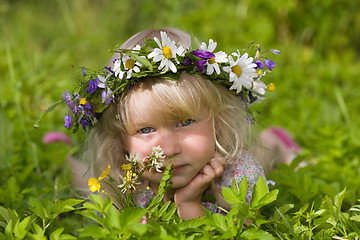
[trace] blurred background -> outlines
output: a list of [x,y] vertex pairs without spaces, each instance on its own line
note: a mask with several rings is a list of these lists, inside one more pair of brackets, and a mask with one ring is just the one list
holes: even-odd
[[[352,0],[236,0],[181,0],[117,0],[47,0],[0,0],[0,77],[0,205],[21,209],[30,195],[42,197],[63,197],[71,194],[68,171],[63,171],[66,157],[79,151],[85,135],[73,135],[63,127],[66,107],[61,105],[42,119],[37,130],[34,126],[43,111],[60,99],[64,90],[71,88],[81,77],[80,67],[84,66],[94,69],[104,66],[110,57],[113,49],[135,33],[148,28],[176,27],[196,36],[204,42],[211,38],[218,43],[218,49],[228,52],[245,47],[252,41],[259,43],[266,49],[279,49],[282,54],[269,56],[277,64],[269,80],[275,84],[277,91],[270,92],[262,104],[257,105],[253,108],[259,112],[257,124],[259,129],[271,126],[281,126],[288,130],[302,148],[315,162],[341,169],[349,166],[346,173],[332,172],[328,169],[322,172],[325,176],[334,174],[330,191],[333,195],[352,179],[354,199],[357,195],[360,183],[355,183],[360,170],[359,155],[360,133],[359,129],[360,103],[359,96],[360,60],[360,2]],[[46,144],[41,140],[47,131],[60,131],[69,135],[73,145],[62,143]]]

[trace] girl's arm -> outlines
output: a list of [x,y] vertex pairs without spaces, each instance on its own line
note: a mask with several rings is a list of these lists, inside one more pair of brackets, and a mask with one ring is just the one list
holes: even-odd
[[174,197],[175,204],[176,204],[179,217],[185,220],[196,218],[206,215],[202,207],[201,202],[202,196],[204,192],[214,179],[221,176],[224,170],[225,160],[219,153],[215,153],[212,159],[207,163],[193,180],[186,186],[180,189],[176,190]]

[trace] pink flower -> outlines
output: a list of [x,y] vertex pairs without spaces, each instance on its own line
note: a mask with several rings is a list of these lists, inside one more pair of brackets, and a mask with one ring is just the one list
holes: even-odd
[[44,135],[43,140],[42,138],[44,144],[49,144],[55,142],[59,142],[61,141],[68,145],[71,145],[71,141],[69,137],[65,134],[61,132],[55,131],[51,131],[49,132],[48,132]]
[[145,224],[149,222],[148,218],[144,215],[141,219],[140,222],[141,224]]

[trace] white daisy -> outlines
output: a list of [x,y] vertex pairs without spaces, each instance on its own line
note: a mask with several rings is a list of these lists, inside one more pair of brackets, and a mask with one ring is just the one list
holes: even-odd
[[154,60],[152,61],[157,62],[161,61],[159,66],[158,69],[164,73],[165,73],[170,69],[173,73],[177,73],[177,69],[175,65],[172,61],[172,59],[176,61],[177,61],[176,57],[176,53],[177,54],[183,57],[185,49],[181,46],[177,47],[176,42],[171,40],[167,35],[166,32],[160,32],[161,36],[161,41],[156,37],[154,37],[155,42],[156,42],[159,47],[160,48],[155,48],[148,56],[148,58]]
[[102,75],[97,75],[97,77],[99,81],[97,84],[97,87],[102,88],[106,88],[106,82],[108,78],[113,74],[111,73],[109,73],[106,77],[100,76]]
[[[128,79],[130,79],[133,71],[137,73],[140,72],[140,67],[143,65],[137,61],[134,60],[134,59],[127,55],[123,55],[122,59],[117,59],[114,63],[114,74],[117,78],[117,76],[121,79],[123,79],[125,77]],[[138,45],[132,50],[140,50],[140,45]],[[121,62],[123,65],[123,69],[125,69],[125,71],[124,72],[121,68]]]
[[229,79],[230,82],[233,82],[233,84],[230,88],[230,90],[236,90],[236,93],[239,93],[242,89],[243,86],[248,89],[252,88],[252,83],[257,76],[258,76],[256,72],[255,67],[257,66],[254,62],[253,64],[253,59],[252,57],[248,57],[248,53],[245,53],[235,61],[234,61],[232,56],[228,56],[230,66],[227,66],[223,68],[224,71],[229,73],[230,74]]
[[[208,59],[207,63],[204,65],[207,67],[206,74],[211,75],[213,74],[214,70],[215,70],[217,74],[220,74],[220,69],[218,63],[223,63],[228,62],[227,55],[225,52],[221,51],[213,54],[216,56],[214,58]],[[202,42],[200,49],[203,50],[208,51],[213,53],[217,45],[218,44],[211,39],[209,41],[209,45],[207,46],[205,42]]]

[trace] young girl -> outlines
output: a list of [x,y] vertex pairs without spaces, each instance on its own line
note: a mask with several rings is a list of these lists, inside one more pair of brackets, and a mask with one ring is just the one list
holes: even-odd
[[[215,50],[217,44],[211,40],[190,51],[191,39],[189,35],[177,29],[166,29],[162,30],[146,30],[135,35],[125,42],[114,54],[106,67],[107,74],[94,73],[89,77],[89,71],[82,70],[86,80],[81,84],[79,93],[65,92],[63,96],[72,113],[65,117],[65,127],[77,129],[80,124],[85,130],[89,129],[87,149],[84,154],[84,159],[91,161],[93,173],[96,177],[110,164],[110,175],[117,176],[124,173],[121,168],[130,152],[140,157],[148,156],[154,146],[161,146],[166,157],[165,165],[172,160],[174,167],[172,182],[172,189],[167,192],[164,200],[174,199],[180,218],[187,219],[196,218],[205,215],[202,205],[214,212],[220,212],[216,205],[229,210],[230,206],[221,195],[222,187],[231,187],[233,177],[239,185],[246,174],[248,185],[247,201],[250,201],[253,187],[259,177],[264,176],[264,171],[258,162],[252,157],[251,152],[255,143],[252,129],[252,119],[248,113],[248,107],[252,102],[262,100],[267,87],[260,79],[266,71],[271,71],[275,64],[269,60],[265,60],[266,70],[256,47],[256,61],[246,53],[235,52],[231,55]],[[142,186],[135,194],[135,201],[138,206],[147,207],[151,198],[155,197],[163,173],[153,170],[144,172],[141,180]],[[111,195],[111,190],[107,189],[107,194]]]

